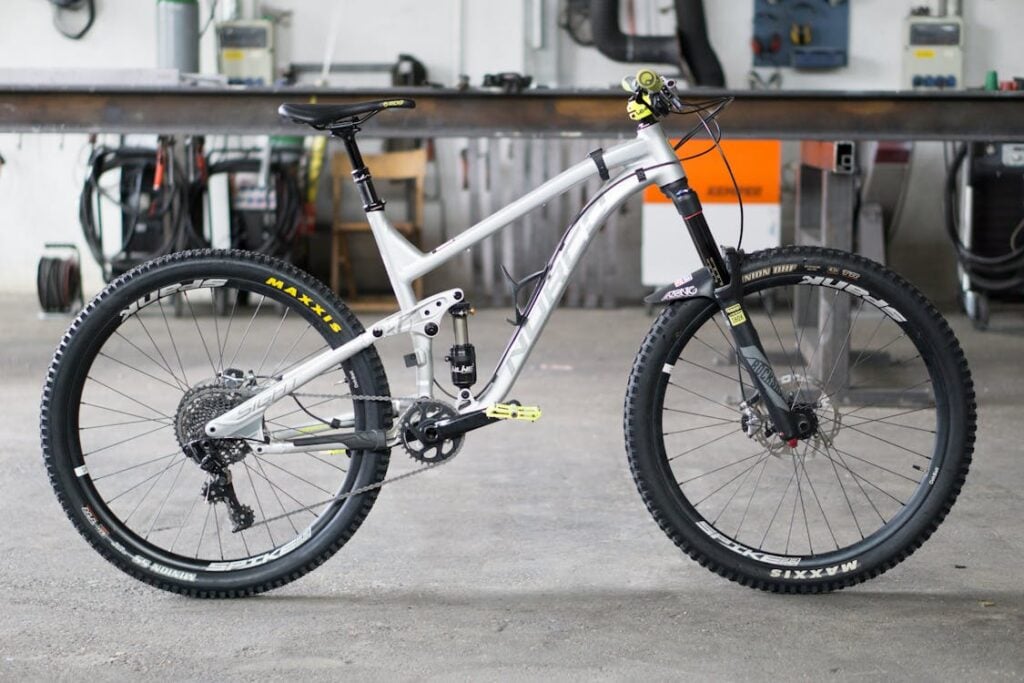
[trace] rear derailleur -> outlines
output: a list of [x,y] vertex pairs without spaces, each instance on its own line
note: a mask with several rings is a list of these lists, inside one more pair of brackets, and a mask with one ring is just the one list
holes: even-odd
[[229,469],[230,461],[221,457],[211,440],[201,439],[185,445],[184,452],[199,465],[201,469],[209,473],[212,477],[202,485],[201,495],[211,505],[222,502],[226,504],[232,525],[232,532],[237,533],[252,526],[255,520],[254,512],[251,507],[240,502],[233,487],[231,470]]

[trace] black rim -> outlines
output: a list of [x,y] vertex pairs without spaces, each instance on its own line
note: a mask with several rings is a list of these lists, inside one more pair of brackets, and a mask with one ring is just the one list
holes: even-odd
[[[910,322],[902,324],[887,316],[866,299],[835,290],[825,297],[853,297],[849,337],[852,382],[875,379],[908,378],[915,371],[925,374],[899,385],[908,389],[899,401],[919,397],[919,390],[935,382],[932,405],[879,407],[833,400],[840,426],[830,438],[772,452],[742,432],[739,371],[735,364],[728,330],[711,301],[672,345],[667,356],[671,371],[661,371],[654,399],[652,432],[664,475],[672,478],[671,492],[684,514],[716,541],[736,553],[757,560],[760,553],[798,560],[801,567],[840,563],[868,551],[898,532],[924,503],[946,443],[945,393],[938,384],[942,378],[927,365],[918,347],[927,349],[929,341],[916,334],[912,311],[904,311]],[[781,380],[788,375],[802,397],[814,391],[798,378],[811,376],[816,344],[809,351],[792,297],[778,297],[779,288],[795,291],[799,276],[766,278],[749,285],[744,307],[753,315],[763,343]],[[931,442],[925,447],[895,437],[892,432],[913,433]],[[825,428],[831,428],[830,409],[815,411]],[[743,371],[744,396],[752,395],[751,380]],[[773,484],[774,500],[765,494]]]

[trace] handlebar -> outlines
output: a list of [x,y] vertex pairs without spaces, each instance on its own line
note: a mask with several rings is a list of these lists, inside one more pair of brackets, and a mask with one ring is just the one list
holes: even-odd
[[623,90],[632,93],[627,106],[627,111],[631,119],[641,122],[652,122],[664,117],[674,110],[679,111],[683,105],[675,90],[675,81],[664,78],[653,70],[647,69],[642,69],[633,77],[626,76],[622,81]]

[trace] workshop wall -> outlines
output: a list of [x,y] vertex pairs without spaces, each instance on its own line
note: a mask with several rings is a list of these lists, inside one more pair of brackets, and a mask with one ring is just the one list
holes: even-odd
[[[322,62],[334,11],[342,12],[334,61],[359,62],[392,61],[399,52],[410,52],[424,60],[434,81],[452,85],[458,73],[468,73],[475,84],[485,72],[530,70],[537,53],[525,46],[535,0],[519,3],[466,0],[390,0],[369,4],[323,0],[276,0],[274,8],[296,12],[281,41],[282,61]],[[45,241],[80,241],[77,207],[86,153],[86,136],[0,135],[0,151],[8,160],[0,174],[0,291],[34,291],[35,263]],[[50,6],[39,0],[4,0],[0,9],[0,68],[149,68],[155,66],[155,3],[151,0],[99,0],[99,17],[93,29],[81,42],[66,40],[52,28]],[[892,251],[893,265],[946,303],[953,298],[952,255],[941,231],[941,148],[937,145],[919,144],[909,202]],[[899,87],[900,27],[909,6],[923,0],[853,0],[850,67],[827,75],[785,71],[784,88],[889,89]],[[1024,74],[1024,60],[1006,27],[1024,25],[1024,4],[1017,0],[964,0],[967,31],[967,81],[978,84],[990,66],[1007,75]],[[748,0],[706,2],[711,37],[732,87],[744,87],[750,63],[749,36],[753,3]],[[544,83],[578,87],[614,84],[635,66],[610,62],[594,50],[579,48],[553,28],[544,34],[559,40],[556,68],[538,74]],[[446,141],[438,146],[441,196],[446,197],[446,222],[465,226],[465,197],[457,188],[456,153],[461,141]],[[640,1],[637,22],[640,32],[662,33],[670,29],[673,15],[659,12],[660,3]],[[89,257],[85,257],[86,292],[97,291],[100,275]],[[203,39],[203,71],[213,71],[213,32]],[[639,262],[639,251],[632,240],[622,245]],[[620,229],[630,231],[639,212],[633,212]],[[550,5],[542,9],[547,23],[555,13]],[[640,269],[622,271],[623,283]],[[464,11],[461,27],[457,17],[460,6]],[[204,20],[209,5],[201,0]]]

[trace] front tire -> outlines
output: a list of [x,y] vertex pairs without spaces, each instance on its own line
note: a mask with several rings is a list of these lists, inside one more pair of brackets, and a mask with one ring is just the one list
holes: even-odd
[[[936,530],[960,493],[971,459],[975,429],[974,391],[966,361],[950,327],[920,293],[894,273],[857,255],[817,248],[784,248],[749,254],[743,262],[744,309],[754,321],[767,354],[791,402],[812,406],[818,428],[814,436],[789,449],[765,423],[749,375],[737,368],[727,321],[710,299],[695,299],[667,306],[657,318],[636,357],[626,393],[625,428],[629,464],[640,493],[654,519],[679,548],[712,571],[749,587],[782,592],[818,592],[842,588],[878,575],[905,559]],[[815,323],[807,324],[809,292],[823,294],[816,316],[826,327],[836,306],[849,306],[850,331],[839,345],[848,360],[849,383],[838,388],[832,380],[840,363],[813,363],[821,345],[814,337]]]

